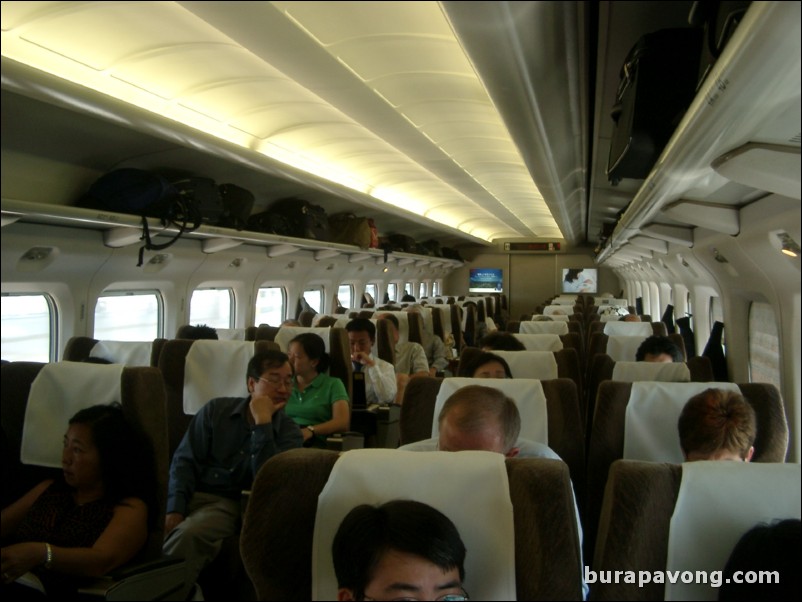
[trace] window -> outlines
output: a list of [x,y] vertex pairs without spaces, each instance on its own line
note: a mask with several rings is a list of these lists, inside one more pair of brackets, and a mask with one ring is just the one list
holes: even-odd
[[350,308],[355,307],[352,305],[353,293],[353,286],[346,284],[339,284],[337,296],[341,306],[346,308]]
[[418,300],[427,296],[427,286],[425,282],[420,282],[419,285],[418,296]]
[[285,314],[285,301],[286,295],[283,287],[263,287],[258,290],[255,308],[255,323],[257,326],[261,324],[267,324],[273,326],[278,326],[283,322]]
[[755,302],[750,305],[749,318],[749,356],[750,382],[760,382],[771,383],[780,388],[779,345],[779,341],[776,318],[773,309],[768,303]]
[[2,336],[1,358],[10,361],[30,361],[46,363],[55,359],[56,306],[52,298],[48,295],[39,294],[31,295],[18,295],[4,294],[0,305],[2,310],[1,324]]
[[111,292],[99,297],[95,309],[93,338],[100,340],[127,341],[150,341],[161,336],[162,326],[162,300],[157,291],[146,291],[140,292],[123,291],[119,292]]
[[433,283],[433,289],[432,296],[437,297],[441,295],[440,285],[440,281],[438,280]]
[[412,282],[406,282],[404,286],[404,292],[405,294],[414,295],[413,284]]
[[233,307],[234,296],[232,289],[198,289],[193,292],[190,301],[190,314],[189,323],[194,325],[203,324],[216,328],[228,329],[233,327],[234,320]]
[[388,301],[392,302],[397,300],[398,294],[398,285],[395,283],[389,283],[387,287],[386,296]]
[[318,287],[316,288],[304,290],[303,298],[314,312],[322,313],[323,309],[323,291],[322,287]]
[[378,296],[378,285],[374,283],[370,283],[365,286],[365,294],[370,295],[370,297],[373,301],[375,303]]

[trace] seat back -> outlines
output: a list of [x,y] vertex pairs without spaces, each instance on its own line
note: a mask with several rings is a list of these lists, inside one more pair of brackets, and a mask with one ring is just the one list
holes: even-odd
[[[279,454],[266,462],[254,480],[250,503],[245,514],[242,533],[242,554],[248,572],[256,587],[258,599],[273,600],[331,599],[331,591],[322,597],[313,598],[313,540],[318,526],[318,501],[339,458],[335,451],[299,449]],[[579,547],[567,468],[561,461],[543,459],[502,459],[512,508],[514,560],[507,565],[514,569],[515,591],[503,593],[489,591],[480,583],[473,584],[471,577],[482,579],[479,566],[470,563],[466,568],[466,588],[476,599],[508,599],[515,595],[520,599],[581,599]],[[466,466],[448,470],[449,479],[440,479],[451,492],[451,501],[459,505],[461,496],[452,494],[464,487],[476,489],[476,481],[466,467],[477,456],[495,456],[486,452],[466,452],[458,454],[407,452],[392,450],[357,450],[345,453],[343,461],[356,452],[370,454],[376,462],[365,462],[357,458],[358,467],[368,464],[384,467],[378,475],[363,480],[366,486],[374,485],[381,491],[387,483],[397,480],[406,497],[416,499],[422,489],[413,481],[395,477],[400,472],[386,470],[387,463],[394,460],[393,455],[422,469],[433,460],[432,471],[455,462]],[[472,528],[460,524],[449,508],[439,508],[454,520],[475,562],[494,562],[482,553],[482,547],[466,537]],[[497,582],[497,578],[487,578],[487,585]],[[496,510],[488,510],[482,514],[495,515]],[[331,562],[329,553],[323,560]]]
[[[623,568],[655,574],[670,571],[703,571],[706,576],[723,569],[731,551],[742,535],[757,523],[777,518],[800,518],[800,466],[796,464],[748,464],[725,462],[696,462],[673,464],[620,460],[612,464],[605,496],[593,566],[594,571],[608,571]],[[680,579],[675,583],[627,583],[621,578],[617,583],[599,581],[590,584],[591,600],[716,600],[719,591],[708,583],[685,583]]]
[[[167,402],[167,424],[170,458],[180,442],[194,413],[201,405],[218,396],[243,396],[247,395],[246,382],[247,361],[256,353],[276,348],[273,341],[259,340],[254,342],[174,339],[166,341],[159,360],[159,368],[162,374]],[[191,372],[206,376],[191,383],[193,392],[185,397],[185,383],[187,375],[187,359],[194,345],[205,348],[200,354],[199,361],[190,368]],[[210,380],[208,375],[222,374],[226,376],[218,380]],[[190,413],[185,410],[185,400],[194,410]]]
[[[588,511],[585,526],[585,540],[589,546],[594,539],[608,472],[612,463],[621,458],[652,461],[682,462],[682,458],[676,424],[681,409],[692,395],[712,387],[736,386],[755,411],[757,431],[752,462],[785,462],[788,443],[788,428],[779,391],[773,385],[752,383],[734,385],[730,383],[629,383],[606,381],[599,385],[588,451],[587,471],[588,475]],[[664,393],[659,403],[653,408],[656,414],[649,410],[649,399],[643,406],[647,411],[636,411],[634,419],[639,425],[638,430],[632,429],[628,438],[627,432],[628,424],[633,421],[629,407],[633,388],[653,392],[659,390]],[[632,434],[641,433],[641,441],[648,441],[648,446],[633,441]],[[648,448],[648,457],[639,451]]]
[[514,336],[522,342],[528,351],[558,351],[563,348],[563,342],[559,334],[527,334],[515,333]]
[[166,339],[158,338],[151,341],[103,341],[89,337],[81,336],[74,336],[69,339],[65,347],[63,359],[67,361],[86,361],[89,357],[101,358],[111,362],[132,366],[157,366],[159,354]]
[[[597,332],[590,334],[588,347],[586,356],[589,363],[592,361],[596,354],[605,353],[611,357],[614,361],[634,361],[636,356],[637,349],[647,336],[631,336],[609,335]],[[681,335],[677,334],[671,334],[667,337],[683,351],[683,357],[687,358],[684,342]],[[592,322],[590,328],[594,327]]]
[[[578,390],[573,380],[562,378],[540,381],[546,403],[547,434],[548,446],[568,464],[576,493],[578,506],[582,509],[584,504],[586,485],[585,480],[585,451],[583,430],[580,416]],[[432,425],[436,422],[437,414],[435,409],[441,386],[444,382],[455,380],[430,377],[416,377],[409,382],[405,390],[400,416],[400,441],[402,445],[432,437]],[[458,379],[462,380],[473,380],[477,384],[488,386],[501,382],[512,382],[496,379]]]
[[10,362],[2,365],[2,428],[7,438],[9,457],[3,459],[12,463],[15,474],[12,482],[3,486],[17,497],[45,478],[51,478],[60,471],[62,439],[69,420],[78,410],[97,404],[119,401],[127,419],[141,428],[150,439],[155,451],[160,509],[146,545],[137,559],[152,559],[161,556],[169,463],[165,395],[159,369],[152,367],[129,367],[72,362],[60,362],[47,364],[31,362]]
[[561,335],[568,334],[569,330],[568,322],[558,321],[535,321],[529,320],[519,322],[519,327],[518,332],[522,334],[552,334]]

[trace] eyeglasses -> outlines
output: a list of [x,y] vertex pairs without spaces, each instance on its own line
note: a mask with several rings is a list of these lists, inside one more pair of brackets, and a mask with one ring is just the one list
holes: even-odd
[[[461,588],[461,593],[453,593],[445,594],[435,599],[435,602],[460,602],[467,601],[470,599],[467,592]],[[418,598],[408,597],[401,597],[397,598],[393,598],[388,602],[418,602]],[[368,602],[375,602],[377,600],[364,595],[362,599]]]
[[294,386],[294,382],[292,378],[282,379],[278,377],[271,376],[266,378],[260,376],[258,380],[264,381],[276,387],[280,387],[283,385],[285,388],[290,389]]

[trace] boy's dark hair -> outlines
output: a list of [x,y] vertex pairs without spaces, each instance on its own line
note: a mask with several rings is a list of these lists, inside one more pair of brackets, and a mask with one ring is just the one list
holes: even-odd
[[355,318],[348,322],[345,328],[347,332],[368,332],[371,342],[375,341],[376,327],[368,318]]
[[504,369],[507,378],[512,378],[512,374],[509,365],[502,357],[490,352],[481,352],[474,357],[463,366],[460,364],[459,371],[459,376],[472,378],[475,372],[483,365],[490,362],[497,362],[501,364]]
[[654,335],[645,339],[638,348],[636,352],[636,361],[644,361],[646,355],[656,355],[667,354],[672,357],[672,362],[684,362],[684,358],[682,350],[670,339],[666,336]]
[[339,587],[351,589],[358,600],[364,599],[365,590],[381,557],[390,549],[415,555],[426,559],[445,571],[458,568],[460,579],[464,581],[464,562],[466,550],[457,529],[450,519],[439,511],[424,503],[408,500],[395,500],[379,506],[361,505],[351,510],[342,521],[333,540],[332,551],[335,572]]
[[519,338],[515,337],[513,333],[501,331],[494,331],[483,337],[479,342],[479,348],[488,348],[493,350],[512,351],[523,351],[527,349],[524,344]]

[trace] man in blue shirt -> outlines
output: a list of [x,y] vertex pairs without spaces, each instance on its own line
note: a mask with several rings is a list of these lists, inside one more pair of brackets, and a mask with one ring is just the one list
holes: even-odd
[[285,413],[284,409],[292,390],[292,369],[287,356],[278,350],[254,355],[248,364],[246,381],[250,396],[242,398],[228,397],[212,399],[194,416],[180,444],[174,453],[170,470],[164,549],[165,554],[185,558],[187,562],[187,583],[194,583],[204,566],[215,558],[225,538],[236,533],[239,527],[241,492],[250,488],[254,477],[264,462],[277,453],[302,446],[303,437],[299,428]]

